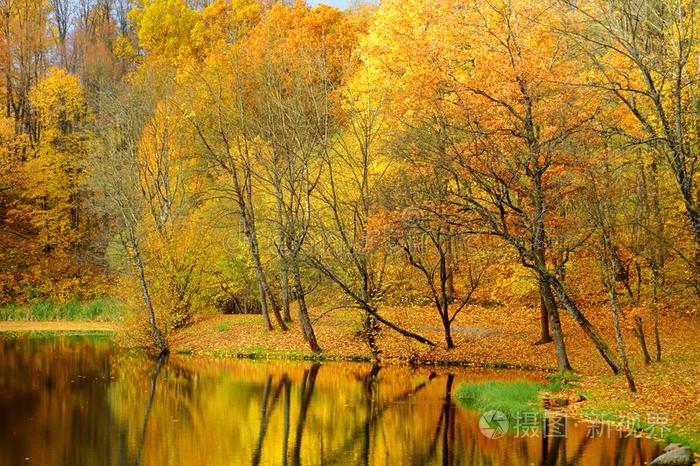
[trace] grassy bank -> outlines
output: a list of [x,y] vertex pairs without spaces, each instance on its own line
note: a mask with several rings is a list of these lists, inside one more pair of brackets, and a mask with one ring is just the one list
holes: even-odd
[[526,381],[512,382],[489,381],[478,383],[465,383],[458,386],[455,396],[458,402],[466,408],[482,412],[497,410],[512,418],[517,417],[523,413],[532,411],[537,412],[542,411],[542,406],[538,403],[540,394],[545,387],[541,384]]
[[[651,436],[668,440],[675,440],[700,450],[700,364],[700,346],[696,344],[700,329],[700,320],[691,316],[668,314],[663,317],[660,331],[664,352],[662,361],[645,366],[631,328],[624,328],[628,351],[639,391],[630,394],[623,376],[613,376],[580,328],[568,319],[563,320],[570,360],[577,374],[564,379],[553,377],[544,386],[545,391],[557,391],[553,398],[567,397],[572,403],[567,409],[575,418],[624,422],[624,417],[634,414],[640,417],[639,429],[652,431],[652,425],[645,425],[648,416],[658,414],[668,419],[663,434],[650,432]],[[552,345],[532,345],[539,335],[537,308],[499,306],[486,309],[470,308],[456,318],[453,336],[458,347],[447,351],[441,343],[441,328],[430,308],[386,308],[384,314],[406,328],[416,331],[438,343],[438,347],[432,348],[398,336],[385,328],[378,337],[383,364],[408,364],[441,367],[469,367],[510,368],[553,372],[557,366]],[[312,315],[324,316],[315,321],[315,331],[323,351],[319,356],[310,352],[295,321],[288,332],[278,330],[266,332],[259,316],[228,316],[216,315],[201,319],[188,328],[169,336],[174,352],[229,357],[264,359],[367,360],[371,355],[358,333],[358,318],[350,313],[323,315],[322,310],[312,310]],[[615,342],[607,309],[590,308],[587,313],[609,342]],[[473,399],[470,403],[475,406],[487,403],[487,399]]]
[[113,333],[118,332],[119,324],[114,322],[98,321],[0,321],[0,332],[4,334],[11,333],[26,333],[30,332],[36,337],[49,336],[59,334],[63,335],[70,334],[80,334],[84,335],[92,333],[97,333],[102,334],[106,332]]
[[89,321],[112,322],[120,321],[124,313],[123,306],[115,300],[110,298],[99,298],[85,302],[75,299],[62,303],[50,300],[21,304],[7,304],[0,306],[0,321]]
[[[612,375],[580,328],[567,319],[563,321],[571,363],[576,370],[576,376],[565,378],[550,377],[550,382],[543,385],[545,391],[557,391],[554,397],[565,397],[573,402],[566,409],[576,418],[627,423],[629,414],[639,415],[638,429],[652,431],[654,426],[647,422],[648,415],[659,414],[669,419],[663,433],[650,432],[651,436],[685,444],[700,450],[700,351],[697,338],[700,333],[700,320],[691,316],[668,314],[662,319],[661,336],[664,351],[662,362],[645,365],[631,330],[624,328],[631,363],[639,389],[637,393],[629,393],[624,377]],[[453,336],[458,347],[447,351],[441,343],[442,330],[431,308],[386,308],[383,315],[406,328],[416,331],[438,343],[438,347],[432,348],[401,337],[385,328],[378,334],[382,364],[422,365],[445,368],[462,367],[508,368],[554,372],[556,365],[552,345],[532,345],[539,335],[537,308],[505,306],[486,309],[469,308],[455,320]],[[199,318],[189,327],[167,335],[173,353],[267,360],[366,361],[373,359],[358,332],[358,317],[348,312],[328,314],[319,309],[312,309],[315,331],[323,353],[311,353],[305,343],[297,322],[291,323],[289,331],[266,331],[258,315],[211,315]],[[26,326],[22,330],[52,330],[52,326],[83,326],[78,320],[102,321],[113,328],[120,327],[119,338],[130,338],[141,333],[148,337],[143,328],[131,327],[136,321],[120,321],[119,306],[107,299],[92,303],[36,304],[29,306],[0,307],[0,332],[4,325]],[[458,394],[466,404],[476,407],[487,406],[489,393],[496,399],[512,395],[499,393],[500,387],[472,387],[470,392],[463,388]],[[594,308],[587,313],[609,342],[614,341],[606,309],[599,312]],[[522,391],[527,404],[533,392],[525,386]],[[1,322],[5,319],[17,319],[13,322]]]
[[[495,381],[460,384],[455,393],[456,401],[464,408],[483,414],[492,411],[503,413],[512,423],[526,415],[544,416],[545,400],[550,402],[549,407],[568,414],[572,418],[598,424],[603,423],[611,425],[612,429],[624,431],[636,435],[642,435],[666,443],[678,443],[687,446],[700,453],[700,436],[697,429],[683,423],[677,424],[666,423],[666,418],[653,411],[639,412],[624,399],[610,399],[610,393],[591,388],[584,378],[571,374],[563,381],[556,375],[549,376],[549,384],[526,381],[507,382]],[[654,414],[655,418],[651,420],[644,414]]]

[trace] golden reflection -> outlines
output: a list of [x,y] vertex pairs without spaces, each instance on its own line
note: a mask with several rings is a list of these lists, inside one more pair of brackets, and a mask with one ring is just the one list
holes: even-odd
[[327,465],[341,464],[402,465],[598,465],[602,464],[637,465],[649,460],[660,450],[657,444],[634,438],[618,438],[616,432],[590,439],[587,424],[569,424],[566,437],[545,437],[541,429],[528,435],[489,439],[479,429],[479,414],[456,407],[451,396],[460,382],[533,378],[524,373],[488,371],[439,371],[354,364],[314,364],[228,360],[190,357],[150,360],[139,355],[114,353],[107,339],[80,337],[34,338],[25,337],[0,338],[0,464],[83,465]]

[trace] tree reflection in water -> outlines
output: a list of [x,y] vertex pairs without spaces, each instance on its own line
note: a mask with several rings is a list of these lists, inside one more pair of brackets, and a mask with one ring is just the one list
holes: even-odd
[[157,386],[157,381],[163,367],[167,360],[168,356],[167,354],[162,354],[155,360],[155,365],[150,377],[150,380],[148,397],[144,412],[143,420],[141,430],[140,439],[138,443],[138,452],[136,458],[135,464],[140,466],[142,454],[145,445],[148,422],[152,408]]
[[567,438],[548,435],[557,419],[549,419],[541,431],[532,436],[508,436],[493,441],[479,432],[479,414],[454,405],[453,394],[460,382],[527,378],[533,375],[514,372],[460,371],[443,372],[388,366],[353,364],[314,364],[247,361],[176,356],[153,361],[143,357],[116,352],[106,341],[74,337],[42,340],[17,338],[0,342],[0,464],[23,464],[26,457],[41,465],[269,465],[361,464],[472,465],[637,465],[649,460],[660,450],[656,444],[638,438],[590,437],[587,425],[569,425]]

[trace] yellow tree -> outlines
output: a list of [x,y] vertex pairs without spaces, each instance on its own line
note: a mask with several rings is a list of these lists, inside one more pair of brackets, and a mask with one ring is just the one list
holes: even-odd
[[35,126],[31,109],[29,92],[46,70],[48,45],[47,32],[47,21],[50,9],[47,0],[8,0],[0,3],[0,59],[0,73],[3,77],[5,92],[4,112],[7,117],[12,117],[15,122],[15,130],[17,134],[25,134],[33,139],[35,135]]
[[[199,191],[205,183],[194,165],[207,162],[194,160],[190,144],[199,137],[193,130],[192,121],[197,123],[201,105],[207,103],[202,94],[189,95],[200,73],[205,76],[210,68],[215,70],[217,57],[226,56],[227,49],[255,23],[260,13],[260,5],[251,1],[216,1],[199,11],[189,8],[185,1],[154,0],[145,2],[128,15],[136,27],[139,46],[145,53],[137,74],[144,77],[160,75],[160,82],[178,80],[186,92],[177,92],[174,86],[158,85],[154,95],[159,101],[149,121],[144,124],[142,137],[139,143],[139,184],[145,203],[140,249],[143,257],[148,259],[145,269],[150,273],[150,294],[155,306],[164,308],[166,321],[175,327],[185,325],[189,320],[201,291],[202,275],[207,267],[207,254],[200,254],[209,238],[204,232],[207,223],[202,220],[202,199]],[[189,116],[185,117],[181,108],[189,108]]]
[[277,247],[282,265],[281,279],[284,308],[288,311],[287,272],[296,298],[299,318],[304,334],[312,349],[317,350],[318,346],[308,313],[302,271],[302,254],[314,212],[311,200],[317,186],[322,169],[321,158],[329,143],[330,134],[334,129],[332,93],[341,82],[345,68],[356,42],[355,30],[338,10],[323,5],[313,9],[300,2],[291,7],[279,3],[267,11],[260,22],[251,32],[244,44],[251,55],[253,102],[250,118],[251,130],[262,141],[259,160],[268,175],[262,180],[269,184],[274,196],[276,211],[274,219],[278,233]]
[[188,58],[194,51],[192,39],[194,30],[199,21],[199,13],[189,8],[185,0],[145,0],[142,5],[130,11],[129,19],[137,26],[139,47],[145,50],[151,59],[158,60],[175,60]]
[[[259,12],[248,2],[235,2],[243,11],[240,15],[221,2],[215,2],[203,11],[204,24],[213,24],[213,30],[197,29],[197,37],[212,39],[211,47],[201,54],[201,64],[191,61],[181,64],[179,71],[181,81],[186,92],[182,92],[182,107],[187,109],[188,120],[193,131],[197,149],[215,179],[222,182],[215,187],[219,193],[218,197],[224,199],[224,208],[230,208],[240,221],[256,281],[258,286],[260,307],[265,327],[269,330],[273,329],[270,310],[280,329],[287,330],[279,304],[274,294],[265,270],[260,246],[258,188],[255,182],[255,136],[249,125],[254,85],[252,78],[248,51],[242,44],[241,38],[246,37]],[[236,231],[229,231],[228,236],[234,236]]]
[[0,1],[0,78],[3,82],[0,94],[2,105],[0,153],[2,160],[0,164],[4,173],[0,194],[0,219],[1,228],[0,239],[3,243],[3,255],[8,259],[3,261],[3,271],[11,274],[12,280],[3,280],[9,300],[16,297],[16,291],[26,283],[31,271],[29,266],[35,259],[33,229],[27,214],[32,208],[23,194],[23,162],[32,151],[32,145],[36,137],[36,122],[29,97],[30,89],[35,85],[46,69],[48,3],[43,1],[21,0]]
[[145,126],[138,148],[139,188],[144,200],[144,254],[151,258],[150,268],[154,284],[154,294],[164,309],[163,316],[174,329],[190,323],[200,289],[203,270],[207,267],[207,254],[199,252],[208,250],[209,236],[206,232],[206,224],[199,221],[198,209],[202,206],[201,193],[204,178],[197,172],[197,163],[188,149],[187,123],[178,109],[174,107],[168,98],[158,104],[153,115]]
[[152,256],[147,255],[148,217],[161,210],[163,196],[157,194],[163,178],[148,171],[155,168],[157,173],[161,173],[158,167],[151,164],[147,153],[143,151],[144,129],[152,120],[162,88],[162,82],[151,74],[147,74],[139,79],[135,77],[100,94],[94,117],[93,131],[96,144],[95,151],[89,161],[89,181],[95,192],[95,208],[113,221],[116,236],[124,250],[130,270],[138,282],[154,344],[160,354],[168,354],[169,347],[158,319],[157,304],[154,298],[154,280],[152,263],[156,263]]
[[31,202],[28,214],[37,233],[40,246],[47,257],[52,254],[59,260],[75,262],[68,268],[78,274],[80,270],[80,256],[78,248],[84,230],[85,220],[82,206],[83,162],[86,151],[84,128],[86,115],[86,104],[78,78],[58,68],[52,68],[30,93],[31,104],[37,119],[37,142],[35,151],[22,166],[26,181],[24,194]]
[[[71,13],[71,23],[68,41],[69,53],[65,59],[69,63],[65,66],[80,76],[82,84],[90,91],[96,91],[106,81],[119,81],[128,70],[131,63],[127,58],[132,50],[131,43],[127,37],[128,31],[122,29],[123,25],[119,25],[121,12],[127,7],[129,1],[111,2],[98,1],[100,2],[84,2],[78,10]],[[52,0],[56,8],[63,3],[63,8],[72,8],[73,0]]]
[[606,92],[608,97],[618,105],[618,118],[613,129],[635,144],[643,144],[649,148],[648,154],[659,168],[665,167],[675,183],[687,224],[685,229],[693,254],[682,253],[682,248],[675,248],[694,274],[690,282],[700,296],[700,197],[698,193],[698,125],[700,120],[698,43],[700,39],[697,23],[700,12],[700,4],[696,1],[677,0],[666,2],[651,0],[636,0],[624,2],[598,0],[574,4],[575,15],[563,26],[578,43],[591,71],[581,83]]
[[0,118],[0,254],[0,283],[0,302],[13,299],[16,295],[21,265],[17,259],[18,252],[25,248],[26,236],[13,217],[12,208],[18,197],[20,159],[18,153],[17,146],[19,142],[15,134],[14,122],[12,118]]
[[429,2],[414,0],[409,2],[387,1],[379,10],[366,46],[368,63],[381,69],[397,88],[394,107],[395,118],[411,131],[418,129],[420,137],[414,140],[416,157],[423,157],[452,173],[458,182],[452,189],[451,204],[457,213],[450,220],[469,233],[497,236],[510,245],[537,280],[554,341],[559,370],[569,368],[555,297],[581,326],[612,369],[617,372],[618,366],[605,341],[572,300],[563,282],[561,273],[570,254],[585,237],[574,234],[577,228],[566,229],[570,222],[566,215],[565,200],[576,192],[572,176],[580,156],[576,149],[577,138],[586,132],[594,110],[588,106],[586,96],[568,83],[581,72],[577,58],[569,53],[560,36],[552,32],[556,11],[548,6],[526,1],[481,3],[467,0]]

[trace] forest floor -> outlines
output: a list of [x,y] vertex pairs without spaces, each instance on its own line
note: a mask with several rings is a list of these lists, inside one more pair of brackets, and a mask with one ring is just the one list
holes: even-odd
[[[566,316],[562,316],[569,358],[580,379],[564,394],[573,400],[585,396],[585,401],[573,404],[567,409],[576,416],[625,424],[633,429],[642,427],[658,437],[687,444],[700,452],[700,319],[696,316],[667,314],[661,316],[660,335],[663,349],[662,362],[644,365],[639,345],[630,328],[625,329],[625,340],[638,391],[630,394],[624,377],[612,373],[578,326]],[[532,346],[539,336],[538,308],[496,306],[487,308],[475,306],[460,314],[453,325],[453,336],[457,348],[446,351],[436,312],[431,308],[385,308],[382,314],[437,343],[438,347],[430,348],[383,328],[378,339],[384,364],[455,365],[552,371],[557,367],[552,344]],[[307,348],[295,323],[288,332],[264,330],[260,316],[239,316],[217,315],[199,320],[192,326],[170,337],[175,352],[235,357],[311,359],[315,357]],[[319,309],[311,315],[324,359],[368,359],[370,354],[359,333],[359,315],[343,310],[326,313]],[[605,336],[612,350],[616,350],[608,311],[602,304],[599,309],[587,309],[587,315]],[[654,358],[654,343],[651,320],[647,317],[645,324],[649,349]]]

